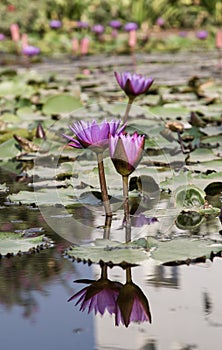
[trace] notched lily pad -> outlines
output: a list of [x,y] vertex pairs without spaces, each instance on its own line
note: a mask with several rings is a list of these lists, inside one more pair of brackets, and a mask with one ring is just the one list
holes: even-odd
[[28,238],[24,237],[22,233],[20,234],[5,232],[0,232],[0,257],[5,256],[9,257],[17,254],[28,253],[28,252],[33,253],[38,252],[43,249],[47,248],[52,247],[53,243],[49,240],[43,235],[38,236],[33,238]]
[[124,262],[135,264],[139,263],[143,261],[149,257],[150,253],[146,251],[138,245],[128,244],[121,243],[116,241],[116,242],[108,240],[101,240],[99,239],[94,241],[92,245],[84,246],[74,246],[69,248],[66,253],[69,257],[81,260],[87,260],[96,263],[100,261],[107,262],[111,262],[114,264],[120,264]]

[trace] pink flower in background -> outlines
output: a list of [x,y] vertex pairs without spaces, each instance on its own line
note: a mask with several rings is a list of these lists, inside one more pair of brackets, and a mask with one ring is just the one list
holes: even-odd
[[128,72],[118,73],[119,72],[114,72],[117,81],[122,90],[126,93],[127,96],[133,96],[135,97],[139,95],[147,92],[151,86],[153,82],[153,78],[145,78],[143,75],[134,73],[135,74],[132,74]]
[[80,42],[80,52],[82,56],[85,55],[87,55],[89,53],[89,49],[90,41],[88,37],[83,37]]
[[5,35],[2,33],[0,33],[0,41],[6,40],[5,39]]
[[117,171],[119,173],[123,176],[127,176],[131,174],[135,169],[139,163],[142,158],[144,148],[145,140],[145,135],[138,135],[136,132],[132,135],[122,133],[114,135],[115,136],[110,135],[109,144],[110,156]]
[[12,40],[16,42],[18,42],[20,39],[20,32],[18,24],[14,23],[15,24],[11,24],[10,28]]

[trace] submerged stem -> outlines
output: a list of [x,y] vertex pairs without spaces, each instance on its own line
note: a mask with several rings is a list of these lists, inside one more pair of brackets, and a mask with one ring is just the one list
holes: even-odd
[[106,182],[105,175],[103,160],[103,153],[101,153],[103,152],[97,153],[98,168],[99,172],[100,187],[101,189],[102,199],[106,215],[111,217],[112,215],[112,213],[109,199],[108,194]]
[[128,175],[124,175],[122,176],[123,182],[123,187],[124,205],[124,218],[126,233],[126,243],[131,241],[131,226],[130,213],[129,206],[128,189]]

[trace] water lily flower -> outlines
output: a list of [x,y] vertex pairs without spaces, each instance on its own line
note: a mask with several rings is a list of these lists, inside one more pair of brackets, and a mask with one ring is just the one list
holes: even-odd
[[115,322],[117,326],[122,322],[127,328],[131,322],[145,322],[147,321],[151,323],[151,315],[149,306],[147,298],[139,287],[131,281],[126,283],[120,290],[117,300],[118,310],[117,308],[116,318]]
[[40,53],[40,49],[37,47],[29,45],[25,46],[22,50],[22,53],[27,56],[34,56],[39,54]]
[[132,74],[129,72],[125,72],[121,73],[117,72],[114,72],[114,74],[118,83],[121,88],[129,98],[127,106],[123,120],[124,125],[127,121],[130,109],[133,102],[136,97],[147,92],[153,83],[154,79],[150,77],[146,79],[143,75],[134,73]]
[[160,26],[158,27],[163,27],[165,23],[165,21],[162,17],[158,17],[156,21],[156,25]]
[[11,24],[10,28],[11,36],[13,41],[18,42],[20,39],[20,30],[18,24],[14,23],[12,24]]
[[78,21],[77,24],[77,28],[86,29],[90,26],[89,25],[88,22],[80,21]]
[[[109,122],[104,121],[99,124],[94,120],[91,122],[79,121],[70,126],[71,131],[75,134],[75,138],[66,135],[62,135],[69,140],[69,146],[76,148],[89,148],[97,153],[103,152],[109,145],[109,137],[110,135],[114,136],[116,134],[120,124],[120,121],[113,120]],[[121,127],[118,132],[118,134],[125,128]]]
[[109,26],[114,29],[119,29],[121,26],[121,22],[118,20],[112,20],[109,22]]
[[99,35],[103,33],[104,31],[104,26],[100,24],[97,24],[93,26],[92,29],[93,32]]
[[5,35],[2,33],[0,33],[0,41],[6,40],[5,39]]
[[138,28],[138,24],[134,22],[130,22],[128,23],[124,26],[124,30],[128,32],[132,31],[133,30],[137,30]]
[[112,36],[115,40],[116,39],[118,35],[118,31],[120,28],[122,24],[121,23],[119,20],[113,20],[109,22],[109,25],[112,29]]
[[201,40],[203,40],[207,39],[208,36],[208,32],[205,30],[201,30],[196,33],[196,37]]
[[147,92],[153,83],[153,79],[151,77],[147,78],[146,79],[143,75],[134,73],[132,74],[129,72],[117,73],[119,72],[114,72],[114,74],[118,83],[121,88],[126,94],[127,96],[135,98],[137,96],[141,94],[143,94]]
[[133,135],[123,133],[114,135],[110,135],[109,144],[110,155],[114,165],[118,173],[119,173],[123,176],[129,176],[135,169],[139,163],[142,157],[144,148],[145,140],[145,135],[138,135],[136,131]]
[[131,239],[131,223],[129,206],[128,187],[128,179],[129,175],[133,172],[139,163],[142,158],[145,140],[145,135],[139,135],[135,132],[132,136],[128,134],[122,134],[114,136],[110,135],[110,140],[109,145],[110,155],[114,165],[118,173],[122,175],[123,190],[124,204],[124,217],[123,222],[125,226],[126,232],[126,237],[125,239],[128,243]]
[[95,121],[89,122],[80,121],[73,124],[70,128],[73,132],[75,134],[75,138],[66,135],[62,135],[68,140],[71,147],[78,148],[89,148],[95,152],[97,156],[98,168],[100,184],[101,191],[103,202],[104,208],[107,216],[112,216],[107,187],[106,183],[104,167],[103,160],[103,153],[105,149],[109,147],[109,135],[113,136],[117,133],[118,134],[124,129],[125,125],[118,130],[121,121],[116,121],[114,120],[110,122],[104,121],[100,124]]
[[62,22],[59,20],[51,20],[49,24],[52,29],[57,29],[61,27],[62,26]]
[[90,284],[67,300],[71,301],[78,298],[76,305],[80,304],[80,311],[83,311],[87,309],[89,313],[94,311],[95,314],[99,313],[103,315],[107,309],[107,312],[112,315],[116,313],[117,306],[116,302],[119,294],[120,289],[123,285],[119,282],[109,280],[107,277],[107,267],[106,265],[102,267],[101,277],[98,281],[86,280],[78,280],[75,282],[79,282],[88,283]]

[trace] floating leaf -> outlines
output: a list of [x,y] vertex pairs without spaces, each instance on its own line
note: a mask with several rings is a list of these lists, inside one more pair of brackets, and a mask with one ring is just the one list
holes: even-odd
[[201,189],[193,185],[186,185],[178,188],[175,192],[175,201],[177,206],[180,207],[199,207],[203,205],[205,200],[205,192]]
[[52,246],[52,242],[47,241],[44,237],[43,235],[37,237],[31,238],[24,238],[22,234],[18,234],[6,232],[0,232],[0,254],[3,256],[10,254],[8,255],[13,255],[18,253],[22,253],[30,251],[36,251],[37,248],[41,249],[40,248]]
[[60,94],[58,95],[49,97],[44,104],[43,109],[43,113],[46,115],[56,115],[64,113],[70,113],[79,108],[83,106],[79,99],[67,94]]
[[67,255],[74,258],[84,260],[89,260],[95,263],[97,263],[101,260],[105,262],[111,262],[114,264],[119,264],[123,262],[131,263],[136,264],[145,260],[151,255],[142,248],[138,246],[134,246],[130,244],[125,244],[108,240],[102,240],[98,239],[93,242],[93,245],[83,246],[73,246],[67,251]]

